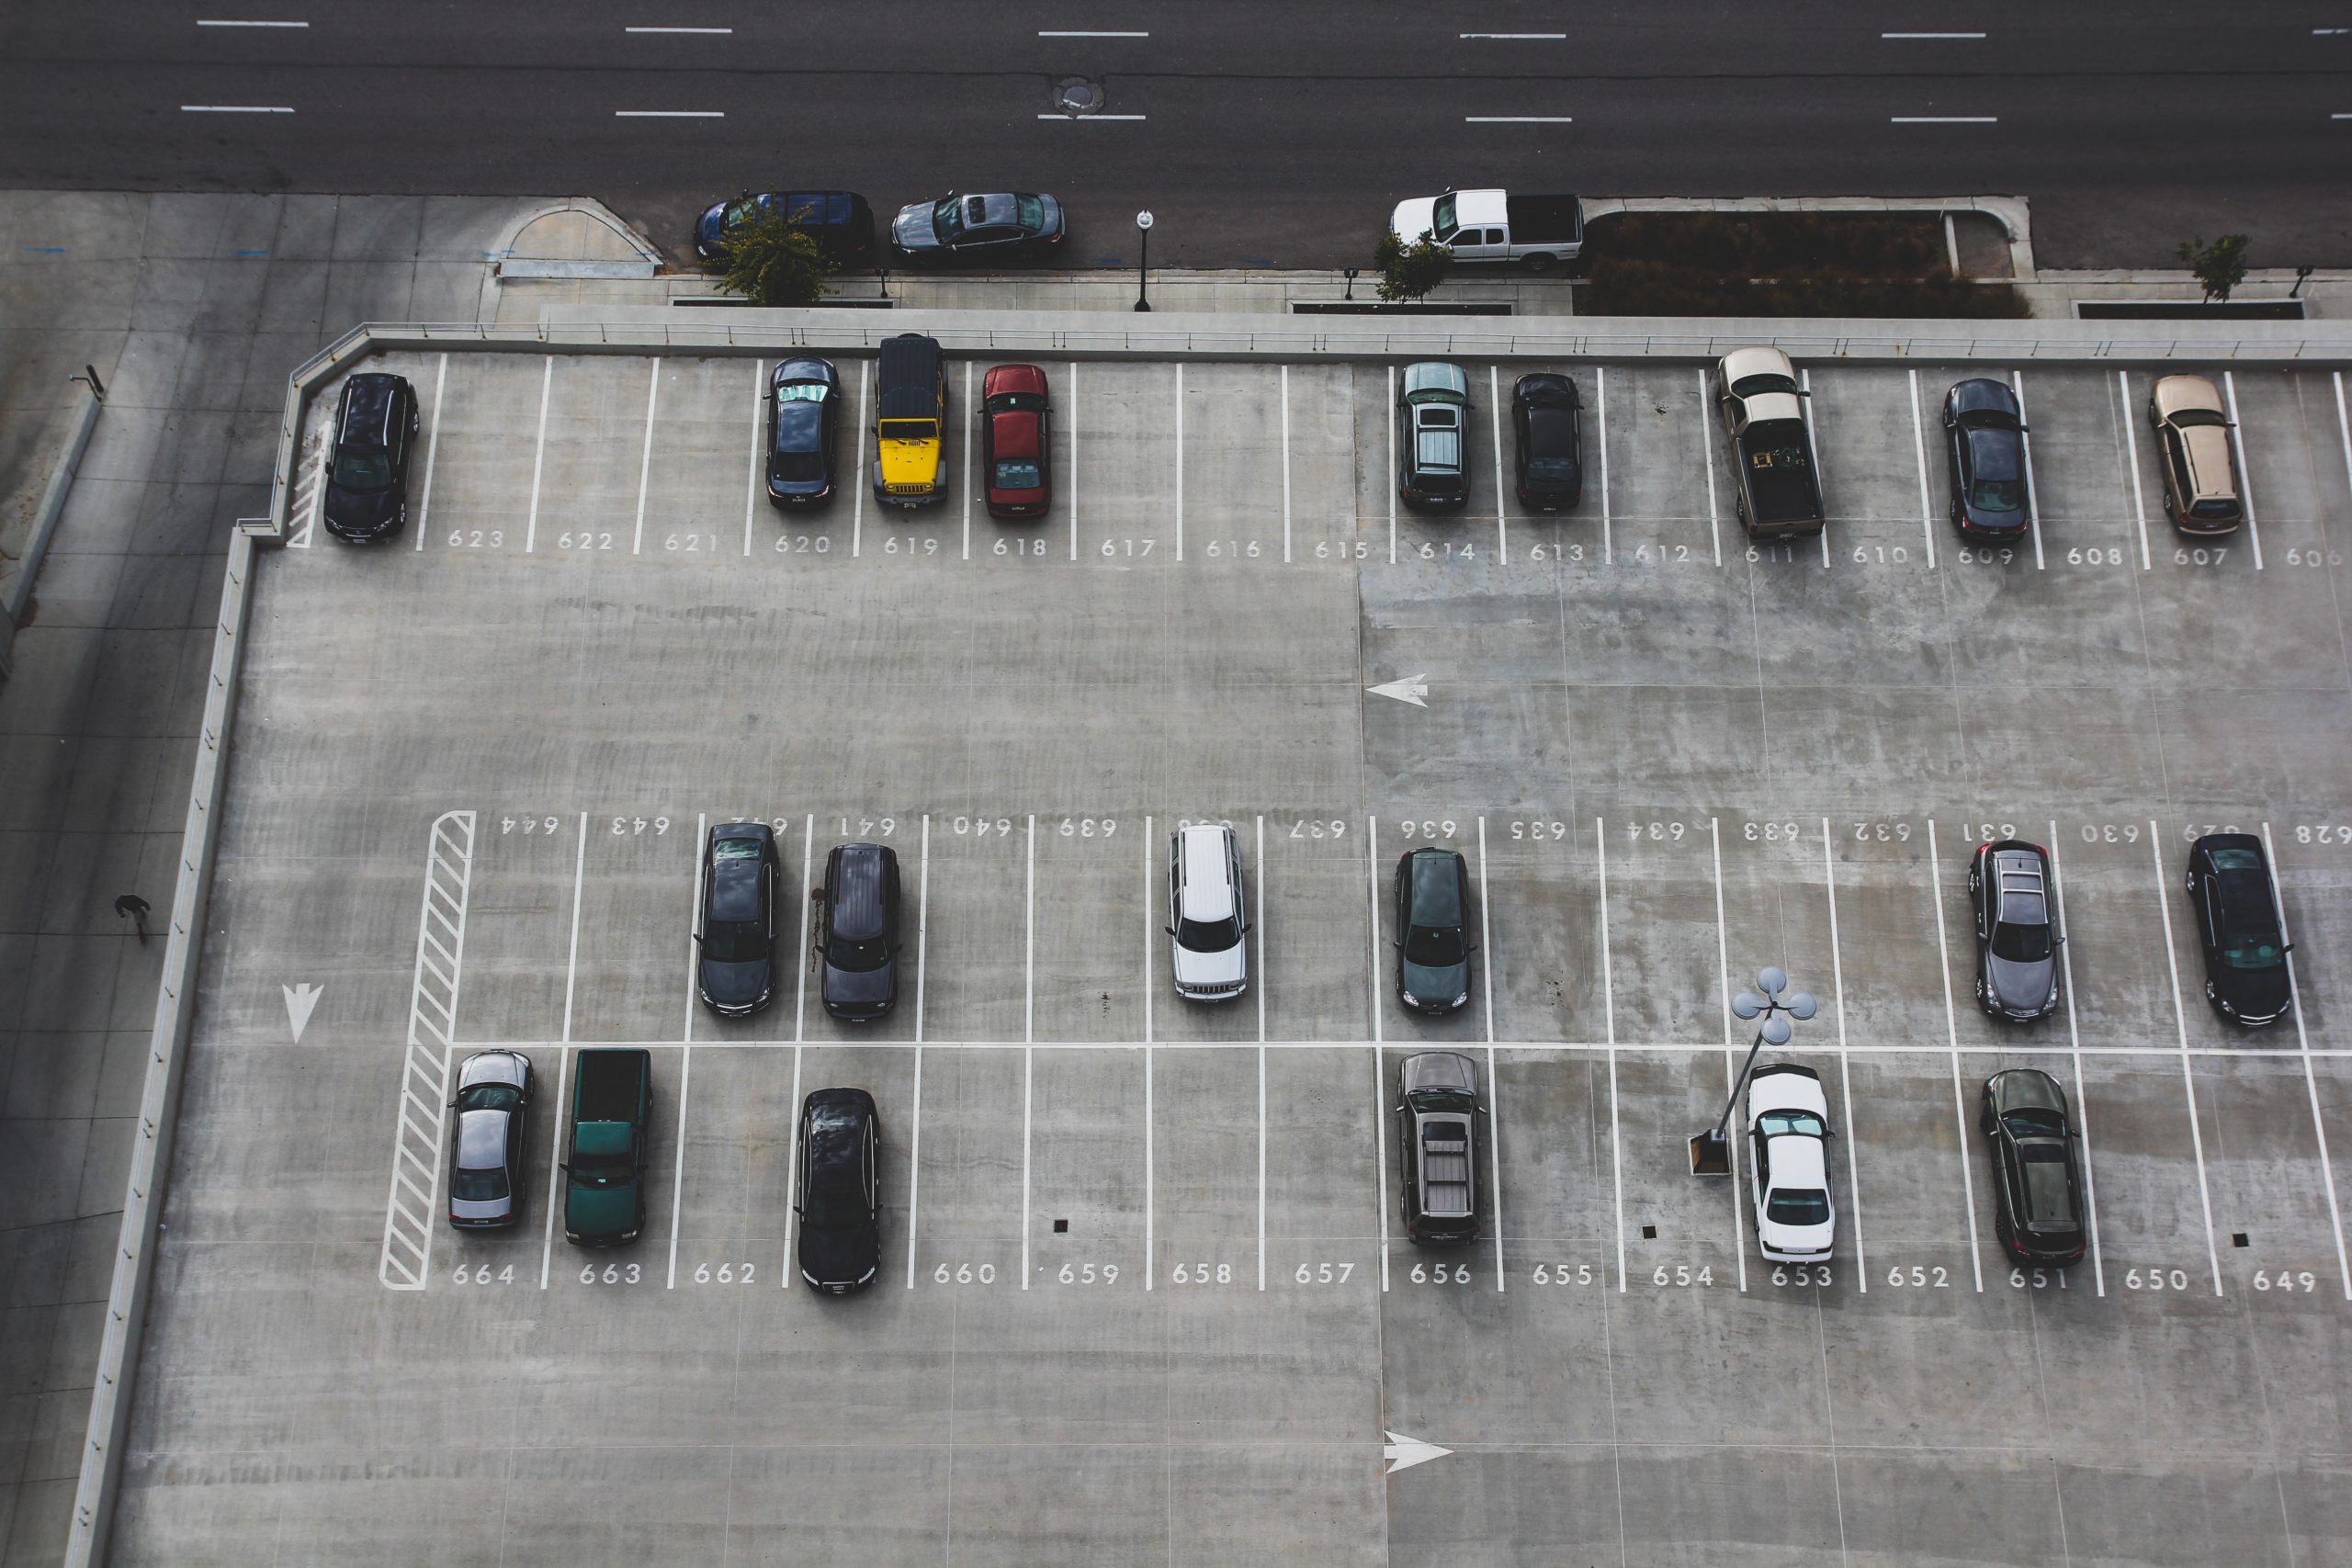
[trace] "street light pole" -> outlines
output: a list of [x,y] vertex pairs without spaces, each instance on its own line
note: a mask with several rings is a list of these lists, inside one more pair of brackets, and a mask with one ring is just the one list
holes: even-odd
[[1758,972],[1756,992],[1742,991],[1731,1001],[1731,1010],[1741,1019],[1761,1019],[1751,1049],[1734,1083],[1716,1125],[1688,1139],[1692,1175],[1728,1176],[1733,1169],[1726,1129],[1742,1088],[1762,1046],[1769,1043],[1777,1047],[1787,1044],[1793,1034],[1790,1020],[1809,1020],[1817,1013],[1817,1002],[1811,994],[1801,991],[1782,995],[1790,983],[1784,970],[1770,965]]
[[1148,234],[1154,223],[1153,214],[1148,209],[1137,212],[1135,221],[1140,235],[1138,271],[1138,296],[1133,310],[1137,312],[1148,312],[1152,309],[1147,298],[1147,275]]

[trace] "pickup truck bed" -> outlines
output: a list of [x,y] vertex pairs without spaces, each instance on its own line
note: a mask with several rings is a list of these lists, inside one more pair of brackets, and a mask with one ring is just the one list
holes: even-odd
[[1511,243],[1515,248],[1532,245],[1573,243],[1580,241],[1583,220],[1579,199],[1574,195],[1511,195],[1505,197]]

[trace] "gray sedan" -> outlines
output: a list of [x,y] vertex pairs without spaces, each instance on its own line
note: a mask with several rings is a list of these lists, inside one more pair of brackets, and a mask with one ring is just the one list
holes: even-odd
[[519,1217],[524,1197],[524,1174],[532,1070],[529,1059],[518,1052],[493,1049],[469,1056],[460,1066],[458,1091],[450,1105],[456,1116],[448,1182],[448,1219],[458,1229],[492,1229],[514,1225]]
[[2042,847],[2020,840],[2004,840],[1980,845],[1969,869],[1968,888],[1974,909],[1978,958],[1975,994],[1980,1004],[1991,1016],[2013,1021],[2030,1021],[2048,1016],[2057,1005],[2060,936],[2051,883],[2051,862]]

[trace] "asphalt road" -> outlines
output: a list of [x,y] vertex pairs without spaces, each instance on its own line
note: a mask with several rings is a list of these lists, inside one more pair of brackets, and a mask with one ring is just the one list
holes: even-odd
[[[616,4],[362,6],[348,0],[132,0],[94,7],[18,3],[0,25],[0,185],[92,188],[596,194],[678,251],[694,209],[746,186],[793,184],[858,188],[880,209],[956,189],[1019,186],[1061,195],[1073,212],[1072,262],[1132,263],[1136,209],[1156,212],[1154,259],[1172,265],[1328,265],[1360,262],[1393,199],[1453,185],[1496,183],[1605,195],[2021,194],[2032,199],[2044,265],[2165,265],[2188,234],[2246,231],[2256,265],[2352,265],[2352,6],[2283,2],[2230,12],[2169,2],[2091,9],[1833,3],[1789,8],[1659,2],[1586,10],[1484,0],[1439,7],[1237,4],[973,6],[922,0],[883,6]],[[1102,119],[1052,117],[1057,85],[1072,78],[1102,86]]]

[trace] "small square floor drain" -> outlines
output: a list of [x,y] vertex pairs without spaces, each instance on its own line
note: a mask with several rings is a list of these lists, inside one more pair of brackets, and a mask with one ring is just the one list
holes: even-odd
[[2233,1233],[2233,1244],[2234,1247],[2245,1248],[2250,1247],[2250,1239],[2248,1232]]
[[1644,1239],[1656,1239],[1657,1235],[1656,1224],[1643,1224],[1642,1229],[1642,1235]]
[[1068,1232],[1069,1222],[1066,1219],[1057,1219],[1054,1221],[1053,1229],[1056,1234],[1063,1234]]

